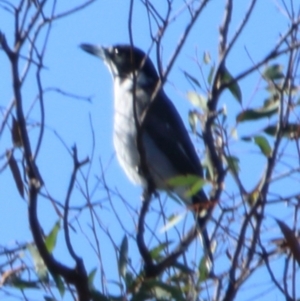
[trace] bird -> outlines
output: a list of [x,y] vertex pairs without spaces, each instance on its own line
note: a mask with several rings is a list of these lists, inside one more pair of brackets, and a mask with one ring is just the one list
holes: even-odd
[[[203,179],[203,168],[186,128],[177,110],[160,85],[160,77],[148,55],[140,49],[131,45],[122,44],[109,47],[100,46],[89,44],[80,44],[81,48],[88,53],[100,58],[108,68],[113,78],[114,96],[114,118],[113,141],[117,158],[126,175],[132,182],[145,188],[149,183],[149,179],[140,166],[143,158],[147,167],[147,171],[156,189],[176,194],[187,205],[201,208],[194,211],[197,221],[197,228],[202,240],[207,260],[208,269],[212,269],[213,257],[206,226],[211,210],[206,210],[209,200],[202,188],[193,196],[187,196],[186,187],[181,186],[171,187],[170,179],[182,176],[193,175]],[[138,137],[140,137],[142,147],[138,146]],[[142,149],[143,154],[139,153]]]

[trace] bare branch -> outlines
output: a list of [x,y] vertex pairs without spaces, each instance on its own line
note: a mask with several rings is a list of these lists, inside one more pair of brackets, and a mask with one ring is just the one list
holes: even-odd
[[89,162],[89,159],[87,158],[81,162],[79,161],[78,160],[77,153],[77,149],[75,145],[73,148],[73,171],[70,182],[66,198],[64,212],[64,219],[63,217],[64,223],[64,230],[66,243],[70,254],[75,261],[76,261],[77,265],[78,266],[82,265],[82,259],[78,257],[73,248],[71,242],[69,234],[68,218],[69,206],[72,191],[76,180],[76,176],[77,172],[81,167]]

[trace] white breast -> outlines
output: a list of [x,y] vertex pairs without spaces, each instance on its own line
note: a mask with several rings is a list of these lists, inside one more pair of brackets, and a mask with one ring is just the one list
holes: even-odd
[[[115,98],[114,103],[114,144],[118,161],[128,177],[132,182],[139,185],[146,186],[146,182],[141,176],[138,171],[139,161],[139,155],[136,143],[136,128],[133,111],[132,86],[132,79],[127,79],[120,82],[120,78],[115,78],[114,85]],[[170,161],[157,147],[157,146],[152,139],[147,133],[143,133],[142,139],[143,141],[146,158],[153,181],[158,189],[169,190],[166,180],[178,175]],[[184,199],[186,198],[184,195],[185,189],[180,187],[175,190],[178,195]],[[136,97],[146,99],[147,96],[143,90],[138,91]]]
[[145,182],[138,172],[139,156],[136,145],[136,129],[133,112],[133,102],[132,95],[130,91],[132,88],[132,79],[127,79],[123,80],[120,86],[120,78],[115,78],[114,83],[115,100],[114,101],[114,135],[113,139],[117,157],[120,164],[131,181],[136,184],[145,186]]

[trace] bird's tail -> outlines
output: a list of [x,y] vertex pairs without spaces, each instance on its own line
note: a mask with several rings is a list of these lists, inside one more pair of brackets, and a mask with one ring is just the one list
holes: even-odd
[[197,222],[197,229],[200,235],[201,240],[203,245],[204,252],[206,259],[207,266],[209,273],[212,273],[213,269],[213,256],[212,252],[210,239],[206,228],[206,225],[211,215],[212,209],[210,202],[205,194],[203,190],[202,190],[197,193],[197,195],[193,197],[193,203],[195,207],[195,211]]
[[213,270],[213,256],[211,248],[211,244],[209,236],[207,230],[205,226],[203,228],[202,224],[203,224],[202,218],[198,217],[197,220],[197,225],[200,236],[200,237],[202,241],[206,262],[207,269],[210,274]]

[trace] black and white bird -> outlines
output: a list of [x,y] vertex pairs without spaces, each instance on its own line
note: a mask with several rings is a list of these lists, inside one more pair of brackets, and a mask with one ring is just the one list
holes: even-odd
[[148,183],[140,168],[140,155],[137,143],[137,133],[139,129],[141,138],[147,169],[156,188],[177,194],[184,203],[200,208],[196,214],[198,230],[201,235],[208,260],[212,265],[212,255],[210,247],[210,241],[205,226],[208,219],[210,210],[206,210],[208,203],[208,198],[202,189],[193,197],[187,197],[186,187],[170,187],[169,180],[177,176],[194,175],[204,178],[201,164],[182,120],[173,104],[162,89],[157,89],[159,81],[159,76],[150,58],[140,49],[126,45],[119,45],[107,48],[83,43],[80,47],[87,52],[101,58],[107,66],[112,75],[114,84],[114,129],[113,138],[116,154],[119,162],[129,179],[134,183],[146,187]]

